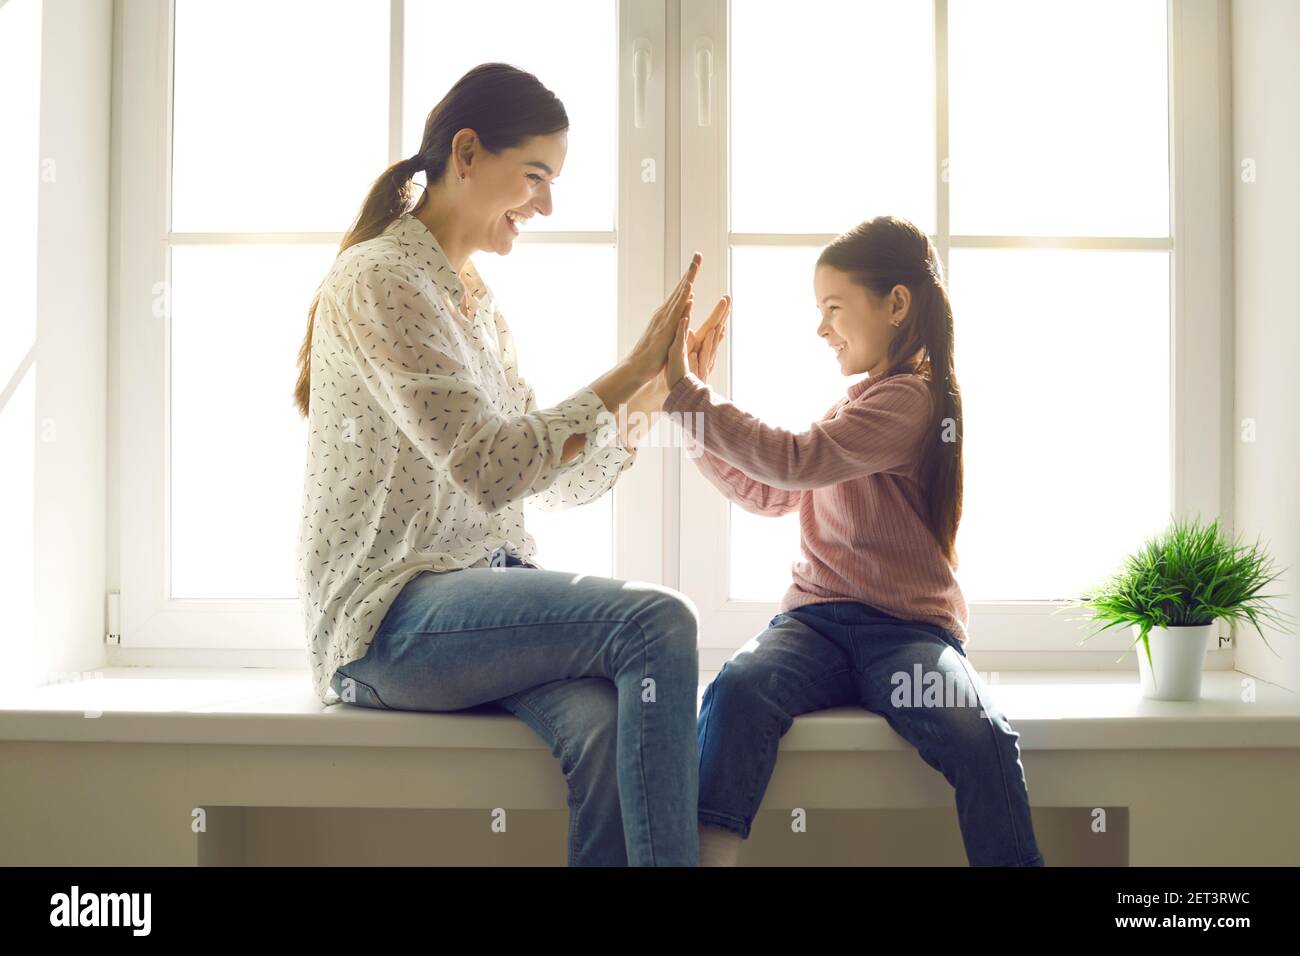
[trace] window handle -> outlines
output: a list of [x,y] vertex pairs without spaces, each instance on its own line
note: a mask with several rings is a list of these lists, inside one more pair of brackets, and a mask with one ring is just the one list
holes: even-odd
[[632,54],[634,98],[634,125],[638,130],[646,126],[646,105],[652,65],[651,44],[646,38],[639,38],[634,42]]
[[694,50],[694,68],[697,91],[697,125],[704,127],[711,126],[711,107],[713,76],[713,48],[711,40],[705,37],[696,39]]

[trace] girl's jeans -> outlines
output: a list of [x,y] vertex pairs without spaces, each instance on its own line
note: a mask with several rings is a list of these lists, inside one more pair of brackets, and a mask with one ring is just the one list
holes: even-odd
[[339,667],[331,684],[344,701],[374,708],[422,711],[455,711],[493,702],[522,719],[550,745],[570,788],[569,865],[622,866],[696,866],[698,862],[698,759],[695,742],[698,684],[697,613],[688,598],[664,586],[539,569],[499,549],[490,567],[420,573],[406,583],[387,612],[364,657]]
[[864,603],[844,601],[808,605],[774,616],[767,629],[738,650],[705,691],[698,725],[700,822],[748,835],[773,771],[779,741],[798,715],[833,707],[858,705],[879,714],[953,785],[961,832],[971,866],[1044,866],[1035,840],[1016,734],[993,701],[987,687],[968,662],[960,641],[941,627],[899,619]]

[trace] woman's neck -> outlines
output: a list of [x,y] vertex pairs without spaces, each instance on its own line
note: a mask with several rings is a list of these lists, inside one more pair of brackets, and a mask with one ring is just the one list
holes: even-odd
[[443,194],[439,185],[426,189],[420,201],[412,211],[412,215],[421,221],[429,230],[457,274],[462,273],[473,249],[468,233],[457,227],[457,216]]

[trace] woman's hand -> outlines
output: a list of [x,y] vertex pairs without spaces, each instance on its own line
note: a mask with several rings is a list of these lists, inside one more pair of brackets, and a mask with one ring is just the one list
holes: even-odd
[[[688,355],[691,372],[706,380],[713,366],[717,348],[725,333],[725,321],[730,301],[725,295],[708,319],[698,332],[687,329],[688,343]],[[666,363],[664,369],[657,373],[629,400],[627,407],[629,423],[638,429],[654,420],[654,416],[660,413],[670,390],[668,378],[671,363]],[[626,446],[638,444],[637,438],[627,434],[621,434],[622,443]]]
[[643,384],[650,382],[663,368],[683,314],[689,314],[689,305],[693,291],[693,283],[698,274],[703,257],[697,252],[673,292],[652,317],[641,337],[629,355],[628,363],[637,373]]
[[731,302],[730,296],[724,294],[698,331],[693,332],[689,329],[690,307],[680,323],[671,349],[665,374],[666,384],[670,390],[689,371],[702,379],[707,379],[712,370],[717,350],[724,335]]

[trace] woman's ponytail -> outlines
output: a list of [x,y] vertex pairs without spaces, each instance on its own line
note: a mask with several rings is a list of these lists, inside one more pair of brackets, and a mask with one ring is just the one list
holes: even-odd
[[[354,223],[340,244],[339,253],[353,245],[381,234],[393,220],[401,216],[410,208],[415,187],[413,177],[421,163],[418,155],[395,163],[375,180]],[[303,418],[308,415],[310,392],[310,362],[315,313],[319,299],[314,297],[310,306],[306,333],[298,355],[298,375],[294,392],[294,402]]]
[[[483,150],[493,154],[518,146],[531,137],[548,135],[569,129],[568,116],[560,100],[530,73],[504,63],[486,63],[469,70],[427,116],[420,148],[415,155],[392,165],[375,180],[353,224],[341,242],[338,252],[382,234],[389,224],[412,209],[416,185],[412,178],[422,170],[430,187],[440,181],[448,167],[453,136],[462,129],[473,129]],[[304,418],[309,414],[311,349],[318,295],[310,305],[306,333],[298,354],[298,373],[292,401]]]

